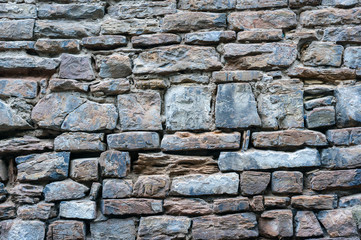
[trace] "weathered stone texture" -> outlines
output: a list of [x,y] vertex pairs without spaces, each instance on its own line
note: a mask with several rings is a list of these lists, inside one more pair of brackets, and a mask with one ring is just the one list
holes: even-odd
[[333,209],[337,207],[337,197],[334,195],[313,195],[311,196],[304,195],[300,196],[293,196],[291,200],[291,205],[295,208],[305,209],[310,210],[320,210]]
[[1,20],[0,23],[0,39],[9,40],[21,40],[32,39],[33,35],[35,20],[28,19],[26,20]]
[[103,199],[114,199],[130,197],[132,194],[133,188],[133,184],[131,180],[111,179],[107,179],[103,181],[102,196]]
[[128,45],[127,44],[127,40],[125,36],[121,36],[115,35],[114,36],[110,35],[104,35],[102,36],[86,37],[82,39],[82,43],[85,48],[97,50],[108,49],[113,49],[119,47]]
[[339,87],[336,89],[335,94],[337,100],[336,107],[336,116],[338,126],[347,127],[357,126],[361,121],[361,111],[360,107],[361,97],[361,85],[354,85],[356,86],[351,86]]
[[35,36],[45,38],[82,38],[91,36],[98,35],[100,31],[100,26],[93,22],[68,21],[64,22],[55,20],[37,20],[35,23],[34,32]]
[[266,189],[270,181],[271,174],[266,172],[265,172],[243,171],[240,177],[240,187],[242,195],[255,195],[262,194]]
[[102,200],[102,213],[106,215],[150,215],[159,213],[163,212],[162,202],[161,200],[157,200],[141,198],[130,198],[126,199],[108,199]]
[[341,168],[353,168],[360,167],[361,165],[361,145],[356,145],[358,146],[354,146],[346,148],[341,148],[335,147],[322,150],[321,159],[322,165],[328,168],[340,169]]
[[18,97],[27,98],[31,99],[36,97],[38,92],[38,84],[37,82],[32,80],[12,79],[0,79],[0,87],[1,85],[0,92],[0,97]]
[[165,198],[168,194],[168,193],[170,186],[170,178],[166,175],[151,175],[149,176],[140,176],[137,180],[134,185],[134,189],[133,194],[136,197],[142,197],[161,198]]
[[106,147],[104,143],[103,144],[104,138],[104,134],[102,133],[85,133],[78,132],[74,133],[64,133],[56,137],[54,141],[54,149],[57,151],[83,152],[98,152],[106,150]]
[[272,192],[277,194],[294,193],[302,193],[303,187],[303,174],[300,172],[292,171],[294,172],[288,171],[277,171],[272,173]]
[[201,199],[197,198],[169,198],[164,200],[163,206],[164,208],[166,213],[170,215],[177,215],[175,216],[183,215],[192,216],[207,215],[213,213],[212,205]]
[[340,209],[336,209],[338,210],[330,210],[322,211],[318,213],[318,218],[322,224],[326,229],[327,233],[332,237],[346,237],[353,236],[357,235],[357,228],[356,223],[353,218],[352,215],[352,211],[348,210]]
[[129,173],[130,169],[130,157],[128,152],[122,152],[114,150],[109,150],[104,152],[100,155],[99,162],[102,177],[112,177],[119,178],[124,177]]
[[83,158],[81,159],[75,159],[71,160],[70,165],[70,172],[69,174],[71,178],[79,182],[96,181],[98,180],[98,158]]
[[71,19],[93,19],[102,18],[104,15],[104,6],[99,5],[77,4],[40,4],[37,10],[39,18],[52,19],[62,18]]
[[301,14],[300,19],[301,24],[306,27],[323,26],[327,25],[350,24],[360,24],[360,19],[356,16],[359,16],[361,12],[360,8],[347,9],[325,8],[325,9],[306,11]]
[[48,139],[40,139],[35,137],[29,136],[23,136],[25,137],[17,138],[12,138],[8,139],[0,140],[0,155],[4,155],[19,152],[24,153],[48,150],[52,150],[54,146],[54,144],[52,140]]
[[52,222],[49,226],[49,228],[47,234],[47,239],[52,240],[58,240],[70,238],[75,239],[84,239],[86,235],[86,226],[82,221],[68,220],[59,220]]
[[84,219],[91,220],[96,218],[96,202],[87,200],[76,200],[72,201],[64,201],[60,203],[60,207],[59,209],[60,213],[59,215],[64,218],[69,218]]
[[107,140],[108,146],[111,149],[122,150],[151,150],[158,149],[160,146],[159,136],[158,133],[152,132],[126,132],[122,133],[116,134],[111,134],[107,136]]
[[178,4],[178,8],[180,9],[189,10],[212,11],[220,11],[225,10],[234,9],[236,5],[236,0],[191,0],[193,1],[187,0],[180,0]]
[[72,180],[68,179],[67,180],[59,181],[51,183],[46,185],[43,191],[45,199],[45,201],[49,202],[53,201],[66,200],[79,199],[85,196],[85,193],[88,192],[89,188]]
[[169,45],[179,43],[181,42],[181,37],[175,34],[167,33],[159,33],[155,34],[151,34],[136,36],[132,37],[131,41],[134,47],[147,47],[165,45]]
[[97,239],[103,239],[126,240],[135,240],[136,233],[135,222],[133,219],[109,219],[109,220],[98,222],[94,222],[90,224],[90,230],[92,238]]
[[308,177],[310,184],[311,189],[318,191],[326,190],[331,189],[346,189],[353,188],[361,186],[361,169],[355,169],[351,170],[347,170],[325,171],[320,171],[313,173],[311,173]]
[[295,228],[296,236],[299,237],[312,237],[323,236],[323,232],[319,222],[318,221],[315,215],[312,211],[298,211],[295,217]]
[[259,227],[260,235],[262,236],[274,238],[275,237],[280,237],[280,238],[293,236],[293,215],[291,210],[272,210],[264,212],[263,212],[260,219],[259,220]]

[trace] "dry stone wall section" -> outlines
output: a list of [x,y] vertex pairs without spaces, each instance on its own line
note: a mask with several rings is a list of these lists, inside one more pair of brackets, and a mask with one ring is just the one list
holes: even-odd
[[105,240],[186,239],[190,240],[261,239],[360,239],[361,221],[361,64],[361,0],[66,0],[0,0],[0,240]]

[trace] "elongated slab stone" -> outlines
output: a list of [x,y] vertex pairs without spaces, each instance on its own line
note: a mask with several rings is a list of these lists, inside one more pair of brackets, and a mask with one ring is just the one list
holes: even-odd
[[15,138],[0,140],[0,155],[5,154],[3,155],[12,153],[21,152],[22,154],[30,152],[34,152],[48,150],[52,150],[54,145],[52,140],[44,139],[40,139],[35,137],[29,136],[25,136],[20,138]]
[[238,174],[234,173],[227,173],[225,174],[220,174],[204,175],[198,174],[176,177],[173,179],[170,192],[170,195],[183,196],[191,196],[214,195],[220,195],[225,194],[234,195],[238,193],[239,182],[239,178]]
[[90,227],[91,237],[94,239],[103,239],[107,237],[108,238],[116,240],[135,240],[136,234],[136,230],[135,223],[134,219],[130,218],[128,219],[109,219],[105,221],[98,222],[94,222],[90,223]]
[[236,0],[180,0],[178,3],[178,7],[179,9],[188,10],[209,11],[222,11],[227,10],[234,9],[236,5]]
[[68,21],[64,22],[65,21],[49,20],[37,20],[35,24],[34,32],[36,37],[49,38],[80,38],[98,35],[100,31],[100,27],[97,23],[91,22],[72,21]]
[[175,151],[198,150],[202,150],[225,149],[238,149],[240,146],[240,137],[241,139],[240,133],[236,132],[228,134],[226,133],[220,133],[214,132],[195,134],[187,132],[177,132],[172,135],[166,134],[163,138],[161,144],[161,148],[165,151]]
[[333,209],[337,207],[337,196],[335,195],[314,195],[310,196],[304,195],[300,195],[302,196],[293,196],[291,200],[291,204],[293,208],[305,209],[310,210],[322,210]]
[[321,157],[322,165],[328,168],[338,169],[343,168],[353,168],[360,167],[361,165],[361,145],[356,145],[358,146],[354,146],[345,148],[332,147],[334,148],[323,149],[322,152]]
[[31,19],[26,19],[28,20],[1,20],[0,23],[0,39],[9,40],[19,40],[32,39],[33,35],[35,20]]
[[141,198],[130,198],[128,199],[106,199],[101,202],[102,213],[106,215],[146,215],[155,214],[163,212],[162,200],[147,199]]
[[312,190],[321,191],[325,190],[338,189],[349,189],[356,188],[361,186],[361,169],[354,169],[350,170],[346,170],[324,171],[319,171],[309,174],[308,181]]
[[37,95],[38,89],[38,85],[37,81],[30,80],[24,79],[17,79],[7,78],[5,79],[0,79],[0,97],[16,97],[32,99],[36,97]]
[[51,183],[46,185],[43,191],[44,196],[46,202],[65,200],[79,199],[84,197],[85,193],[89,191],[89,188],[85,186],[70,179],[54,182]]
[[104,133],[87,133],[78,132],[74,133],[64,133],[56,137],[54,141],[54,147],[56,151],[60,151],[81,152],[100,152],[106,150],[106,146],[104,142],[103,144],[104,138]]
[[122,150],[147,150],[158,149],[160,146],[159,134],[155,132],[123,132],[125,133],[112,134],[108,135],[107,138],[108,147],[111,149]]
[[221,152],[218,162],[219,167],[221,171],[233,171],[256,170],[265,169],[288,168],[311,167],[321,166],[320,157],[318,151],[315,149],[306,148],[306,149],[295,151],[297,152],[283,152],[268,150],[251,150],[244,152]]

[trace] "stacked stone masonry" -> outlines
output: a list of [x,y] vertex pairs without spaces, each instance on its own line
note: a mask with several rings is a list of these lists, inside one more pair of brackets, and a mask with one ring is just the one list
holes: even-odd
[[314,239],[357,240],[361,235],[361,0],[46,0],[0,0],[0,240],[159,240]]

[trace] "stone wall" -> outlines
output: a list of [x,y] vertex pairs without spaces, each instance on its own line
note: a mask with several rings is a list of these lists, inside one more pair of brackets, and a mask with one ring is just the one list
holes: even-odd
[[174,239],[214,240],[221,239],[359,239],[361,226],[361,83],[361,0],[81,0],[0,0],[0,240],[54,240],[91,239],[95,240]]

